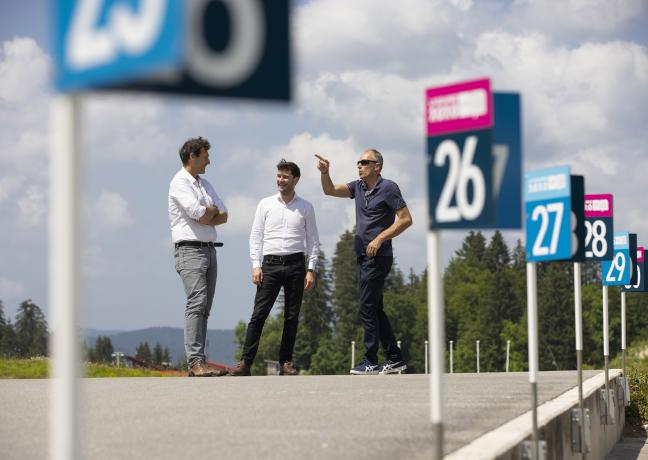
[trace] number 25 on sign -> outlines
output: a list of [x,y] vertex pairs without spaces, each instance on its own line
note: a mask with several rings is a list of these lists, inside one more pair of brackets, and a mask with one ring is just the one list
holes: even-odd
[[527,172],[525,176],[526,253],[528,261],[574,260],[579,261],[584,259],[584,241],[585,231],[583,205],[584,191],[584,180],[582,176],[571,176],[569,167],[557,167],[537,171]]

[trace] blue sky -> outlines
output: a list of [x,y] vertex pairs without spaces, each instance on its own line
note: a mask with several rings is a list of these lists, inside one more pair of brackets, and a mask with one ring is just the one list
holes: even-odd
[[[317,0],[294,3],[292,24],[295,67],[295,97],[291,104],[263,103],[209,98],[103,93],[83,97],[83,197],[84,235],[82,324],[89,327],[111,329],[182,325],[184,297],[180,281],[174,270],[166,204],[168,182],[180,166],[177,150],[186,138],[200,135],[212,141],[211,164],[206,174],[230,210],[230,222],[218,230],[225,247],[219,251],[219,277],[210,328],[232,328],[238,320],[249,320],[254,293],[250,278],[247,241],[256,203],[275,191],[274,166],[281,157],[298,162],[303,172],[297,191],[315,205],[324,252],[330,258],[339,235],[354,224],[353,201],[323,197],[313,155],[319,152],[332,160],[331,175],[337,183],[356,178],[355,160],[365,148],[379,148],[385,157],[384,176],[399,182],[416,224],[393,243],[400,269],[420,272],[425,268],[426,199],[423,97],[425,87],[489,75],[496,90],[522,93],[524,169],[565,164],[586,177],[586,191],[615,194],[615,228],[638,232],[640,243],[648,243],[648,222],[642,210],[648,167],[648,47],[648,6],[643,0],[570,0],[557,3],[550,0],[499,2],[409,0],[377,2],[373,0]],[[49,1],[0,1],[0,273],[0,298],[12,318],[20,301],[31,297],[48,315],[47,232],[49,186],[48,121],[52,45],[49,41]],[[462,232],[445,232],[443,242],[446,261],[464,237]],[[523,235],[517,231],[505,233],[510,242]]]

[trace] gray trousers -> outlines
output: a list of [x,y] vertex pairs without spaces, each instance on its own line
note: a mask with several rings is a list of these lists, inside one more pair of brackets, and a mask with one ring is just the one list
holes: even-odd
[[187,298],[185,310],[184,342],[187,361],[190,368],[196,361],[205,362],[205,349],[207,330],[207,324],[214,296],[217,276],[217,263],[216,250],[211,247],[193,247],[183,246],[175,249],[175,267],[182,281]]

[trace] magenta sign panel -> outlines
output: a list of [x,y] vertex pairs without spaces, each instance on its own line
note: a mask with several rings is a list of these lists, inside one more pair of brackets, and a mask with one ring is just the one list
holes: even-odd
[[613,217],[613,210],[612,206],[613,200],[611,194],[589,194],[585,196],[585,217],[590,218]]
[[485,78],[426,90],[426,120],[428,137],[444,134],[469,130],[487,129],[493,127],[493,103],[489,79]]

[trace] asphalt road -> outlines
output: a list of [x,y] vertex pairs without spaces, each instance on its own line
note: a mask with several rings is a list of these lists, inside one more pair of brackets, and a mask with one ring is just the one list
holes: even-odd
[[[168,459],[191,458],[265,459],[428,459],[432,457],[434,444],[429,416],[429,379],[424,375],[392,375],[388,376],[324,376],[221,378],[124,378],[84,379],[82,383],[82,459]],[[449,453],[530,409],[530,389],[526,373],[479,373],[445,375],[445,452]],[[49,380],[0,380],[0,459],[42,459],[48,457],[48,413],[50,386]],[[539,402],[547,401],[576,386],[576,371],[542,372],[539,379]],[[584,371],[584,379],[592,377],[601,371]]]

